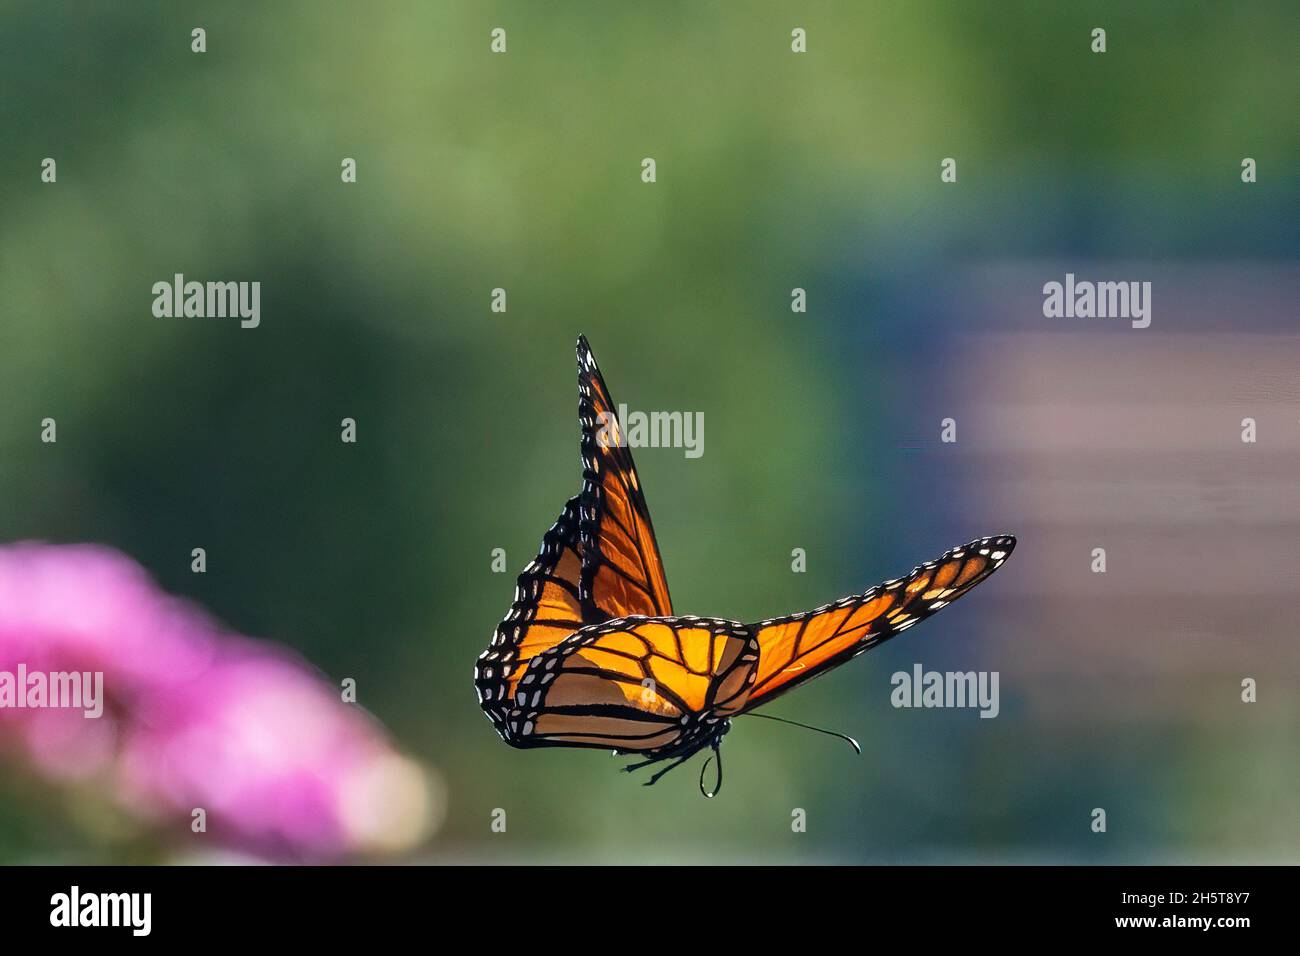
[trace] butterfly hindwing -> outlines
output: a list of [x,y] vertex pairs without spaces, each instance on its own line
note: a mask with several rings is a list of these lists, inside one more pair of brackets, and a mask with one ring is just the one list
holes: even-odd
[[636,467],[614,404],[586,340],[580,336],[577,347],[579,387],[579,416],[582,432],[583,488],[580,497],[580,543],[584,560],[579,590],[589,617],[599,620],[635,615],[672,616],[672,606],[659,549]]
[[674,745],[684,731],[705,717],[720,719],[738,711],[745,702],[758,659],[757,647],[747,627],[736,622],[715,619],[633,616],[588,626],[533,658],[518,685],[509,719],[511,735],[523,746],[595,747],[625,751],[653,751]]
[[976,540],[949,551],[936,560],[915,568],[909,575],[817,609],[750,625],[759,645],[760,655],[755,681],[744,709],[751,710],[894,636],[961,597],[1004,563],[1016,544],[1013,536],[1003,535]]

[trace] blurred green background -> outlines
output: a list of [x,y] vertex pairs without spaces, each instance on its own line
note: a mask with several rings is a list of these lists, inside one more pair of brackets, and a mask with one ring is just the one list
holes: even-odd
[[[1295,5],[1258,3],[408,3],[0,5],[0,540],[103,541],[244,632],[294,646],[333,678],[356,677],[361,702],[444,781],[448,816],[416,861],[1294,861],[1299,840],[1294,632],[1269,634],[1249,665],[1287,677],[1245,717],[1235,695],[1242,670],[1229,634],[1203,673],[1228,701],[1217,711],[1156,660],[1117,722],[1105,680],[1080,708],[1054,712],[1031,692],[1043,672],[1071,684],[1076,644],[1043,644],[1052,588],[1034,588],[1035,616],[1017,598],[1035,565],[1032,521],[979,470],[938,451],[938,418],[972,398],[964,343],[1047,320],[971,304],[964,283],[986,263],[1209,262],[1295,272]],[[771,708],[859,736],[865,754],[775,723],[741,721],[726,741],[726,787],[715,801],[699,797],[694,763],[647,790],[594,751],[514,751],[501,743],[474,703],[471,665],[509,604],[517,573],[579,481],[573,341],[588,334],[616,399],[634,408],[703,411],[705,455],[646,448],[636,452],[678,611],[753,620],[857,592],[979,534],[1018,531],[1022,549],[983,594]],[[0,781],[0,859],[121,860],[128,850],[35,782],[7,772]],[[1002,716],[892,710],[887,675],[912,665],[1002,668]],[[151,284],[173,276],[262,282],[261,328],[220,320],[153,318]],[[1225,316],[1222,331],[1294,332],[1294,301],[1284,317]],[[1111,619],[1098,629],[1125,648],[1143,640]],[[1087,827],[1095,805],[1113,815],[1104,838]],[[58,445],[38,441],[43,417],[58,419]],[[358,420],[358,444],[338,441],[343,416]],[[194,546],[208,549],[208,574],[189,573]],[[1257,159],[1260,182],[1240,182],[1241,157]],[[808,289],[808,314],[790,312],[791,288]],[[957,158],[958,183],[940,183],[939,161]],[[508,53],[489,52],[491,28],[507,29]],[[807,29],[809,53],[790,53],[792,28]],[[492,288],[508,289],[508,313],[489,311]],[[1089,52],[1094,26],[1108,30],[1108,53]],[[45,156],[58,160],[58,184],[39,182]],[[342,158],[357,159],[358,183],[339,182]],[[790,573],[793,547],[808,551],[807,573]],[[641,158],[657,160],[658,182],[641,183]],[[794,807],[808,811],[808,833],[790,832]],[[208,53],[189,51],[195,26],[206,28]],[[490,832],[495,807],[509,812],[507,834]],[[509,573],[490,571],[496,547],[507,550]]]

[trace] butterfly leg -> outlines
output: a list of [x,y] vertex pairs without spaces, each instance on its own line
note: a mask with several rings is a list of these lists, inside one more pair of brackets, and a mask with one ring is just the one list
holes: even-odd
[[678,756],[684,753],[688,757],[697,750],[699,746],[690,746],[689,743],[680,741],[663,749],[646,759],[623,767],[624,772],[631,772]]
[[[636,763],[627,765],[621,768],[623,772],[630,773],[634,771],[654,764],[662,761],[666,757],[659,756]],[[616,751],[614,755],[618,756],[623,755]]]
[[670,771],[683,763],[691,757],[695,751],[690,751],[654,774],[642,786],[652,786],[662,777]]

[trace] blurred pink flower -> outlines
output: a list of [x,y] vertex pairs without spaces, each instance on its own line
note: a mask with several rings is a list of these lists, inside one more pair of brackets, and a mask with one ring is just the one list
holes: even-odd
[[409,847],[425,834],[433,814],[426,773],[393,750],[378,724],[291,652],[227,632],[196,606],[161,592],[141,567],[118,552],[98,546],[24,543],[0,547],[0,671],[103,672],[104,716],[92,720],[76,709],[0,709],[0,735],[16,736],[37,771],[57,781],[103,781],[116,801],[139,818],[189,834],[193,811],[203,809],[210,835],[266,852],[312,858]]

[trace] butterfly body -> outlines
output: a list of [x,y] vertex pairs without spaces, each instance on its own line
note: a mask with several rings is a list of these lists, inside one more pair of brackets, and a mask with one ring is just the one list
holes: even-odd
[[614,405],[584,338],[577,348],[583,485],[544,537],[538,555],[519,575],[514,603],[475,666],[475,685],[481,707],[505,742],[523,749],[555,746],[597,748],[645,758],[627,770],[671,760],[649,783],[702,749],[711,748],[720,762],[719,745],[734,720],[916,624],[956,600],[1002,565],[1016,544],[1010,535],[981,538],[955,549],[899,578],[813,610],[747,624],[723,619],[674,615],[648,508]]

